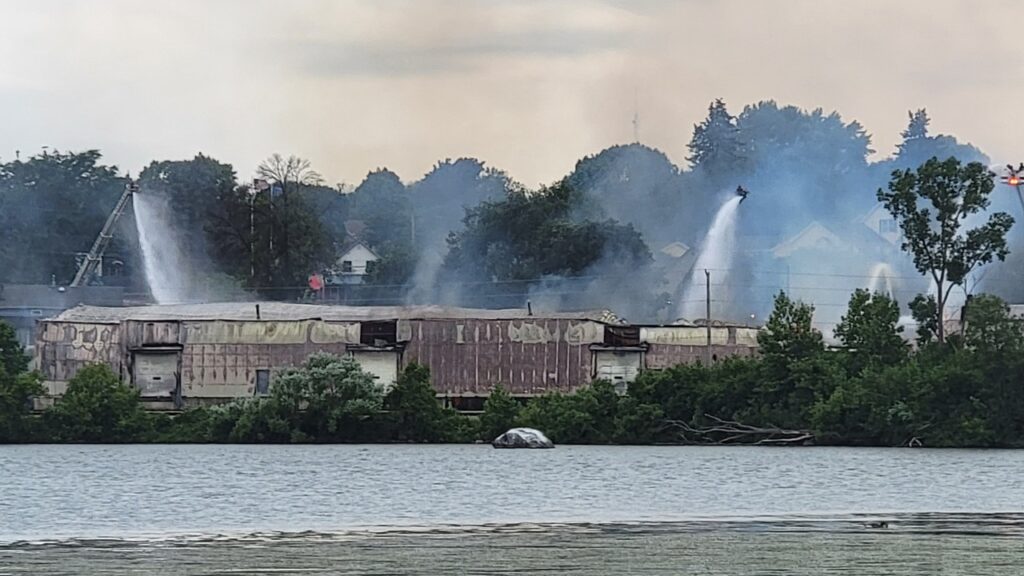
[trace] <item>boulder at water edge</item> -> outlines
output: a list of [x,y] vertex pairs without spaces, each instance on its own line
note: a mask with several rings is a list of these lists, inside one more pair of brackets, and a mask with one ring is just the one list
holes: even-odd
[[553,444],[543,433],[538,430],[530,428],[513,428],[498,437],[492,441],[492,447],[497,448],[554,448]]

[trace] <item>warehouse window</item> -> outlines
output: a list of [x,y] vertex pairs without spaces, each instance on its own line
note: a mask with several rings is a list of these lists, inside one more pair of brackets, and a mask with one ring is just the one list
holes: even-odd
[[397,321],[368,321],[361,323],[360,339],[360,343],[367,346],[384,347],[394,345],[397,341]]
[[270,373],[269,369],[256,369],[256,381],[255,394],[261,396],[269,395]]

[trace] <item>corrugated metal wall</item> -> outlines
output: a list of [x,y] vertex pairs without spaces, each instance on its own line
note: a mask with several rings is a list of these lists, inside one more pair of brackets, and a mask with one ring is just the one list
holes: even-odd
[[182,394],[187,398],[227,398],[254,395],[256,380],[256,371],[260,369],[274,370],[301,364],[313,353],[324,352],[344,356],[349,344],[359,344],[359,323],[328,323],[315,320],[300,321],[183,321]]
[[403,359],[404,364],[415,362],[429,366],[438,393],[455,396],[487,395],[499,383],[513,394],[538,394],[554,390],[568,391],[589,382],[592,363],[589,345],[603,342],[604,326],[595,322],[558,319],[538,319],[533,321],[460,319],[456,320],[419,320],[411,322],[410,336]]
[[[62,394],[67,382],[84,364],[103,361],[127,380],[131,350],[181,347],[181,394],[186,398],[224,398],[253,396],[258,370],[274,370],[303,363],[310,354],[320,351],[343,355],[361,342],[360,322],[183,320],[158,322],[125,321],[122,325],[41,321],[37,349],[39,365],[52,394]],[[605,324],[585,320],[536,318],[532,319],[498,320],[462,319],[397,320],[396,331],[403,366],[415,361],[430,368],[437,393],[450,396],[486,396],[498,383],[516,395],[534,395],[556,390],[568,392],[591,381],[597,367],[591,345],[606,345]],[[707,334],[701,327],[643,327],[639,333],[648,350],[642,353],[643,369],[664,369],[678,364],[703,361]],[[714,327],[712,354],[720,358],[732,355],[753,356],[756,352],[756,329]]]
[[61,323],[43,320],[39,325],[36,354],[39,369],[43,376],[44,383],[51,395],[59,395],[64,393],[67,383],[80,369],[88,364],[100,362],[107,363],[115,373],[123,374],[124,360],[120,326],[115,324]]

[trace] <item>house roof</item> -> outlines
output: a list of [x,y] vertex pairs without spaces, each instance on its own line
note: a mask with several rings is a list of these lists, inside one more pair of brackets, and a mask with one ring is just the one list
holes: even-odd
[[871,252],[893,252],[899,249],[899,245],[894,245],[866,225],[863,219],[858,219],[850,223],[831,224],[827,226],[817,221],[812,222],[797,234],[775,245],[771,250],[777,257],[782,258],[786,257],[801,249],[811,249],[818,248],[817,243],[824,238],[832,245],[830,249],[840,249],[871,254]]
[[121,307],[77,306],[58,315],[51,321],[108,324],[129,320],[152,321],[205,320],[256,321],[256,305],[260,307],[260,319],[271,321],[294,321],[318,319],[332,321],[416,320],[439,319],[472,319],[485,320],[530,319],[564,319],[617,324],[621,321],[609,311],[553,312],[535,311],[532,316],[524,309],[502,309],[498,310],[435,306],[409,306],[361,307],[272,302],[226,302],[222,303],[186,304]]
[[771,250],[777,258],[784,258],[801,249],[810,248],[818,248],[823,239],[833,248],[839,248],[848,250],[852,248],[832,231],[819,222],[814,221],[795,235],[774,246]]
[[689,246],[681,242],[676,241],[666,245],[659,250],[659,253],[672,258],[680,258],[686,255],[691,249]]
[[339,262],[346,259],[345,257],[355,249],[361,247],[372,255],[374,259],[379,259],[379,256],[366,244],[357,240],[350,240],[341,245],[338,252],[339,253],[338,260]]

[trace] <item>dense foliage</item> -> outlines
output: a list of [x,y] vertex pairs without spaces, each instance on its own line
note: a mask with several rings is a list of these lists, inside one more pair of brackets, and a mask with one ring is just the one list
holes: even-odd
[[761,355],[753,358],[728,358],[709,366],[693,364],[642,373],[623,396],[608,382],[598,381],[571,394],[553,392],[522,402],[498,385],[478,417],[461,415],[438,403],[427,369],[412,363],[389,390],[384,390],[352,359],[319,354],[275,377],[270,395],[190,410],[177,417],[143,413],[136,391],[126,386],[106,366],[92,365],[77,373],[63,398],[39,417],[30,416],[31,397],[41,393],[37,376],[24,372],[25,361],[11,335],[0,329],[0,442],[48,441],[69,442],[448,442],[489,441],[514,425],[540,428],[557,443],[755,443],[788,438],[823,444],[1024,447],[1024,326],[997,297],[982,294],[969,300],[962,329],[940,343],[931,331],[920,333],[913,351],[901,340],[895,302],[884,295],[857,291],[835,332],[842,346],[829,349],[811,323],[813,308],[780,293],[760,338]]
[[[972,270],[995,259],[1004,260],[1009,251],[1006,237],[1015,220],[1005,212],[984,213],[991,203],[990,197],[994,188],[994,175],[982,163],[974,162],[963,165],[954,156],[942,161],[933,157],[915,170],[894,171],[887,190],[878,190],[877,198],[895,218],[903,234],[903,248],[912,255],[914,264],[919,272],[930,277],[936,288],[935,303],[937,312],[944,310],[952,288],[963,284]],[[966,221],[983,215],[987,216],[981,225],[968,229]],[[936,327],[939,341],[946,339],[942,322]]]

